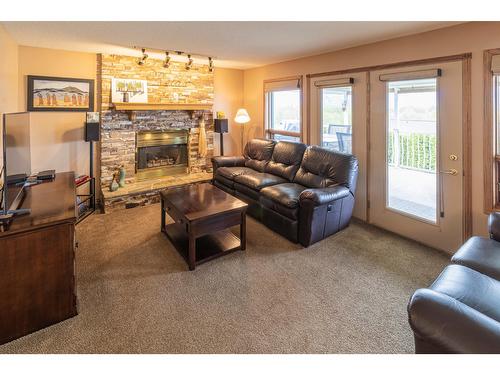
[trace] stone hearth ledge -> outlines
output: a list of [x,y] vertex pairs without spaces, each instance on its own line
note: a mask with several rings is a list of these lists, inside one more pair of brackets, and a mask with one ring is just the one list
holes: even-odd
[[208,172],[198,172],[164,177],[142,181],[127,183],[124,187],[112,192],[106,189],[101,190],[104,200],[104,212],[108,213],[118,209],[131,208],[138,206],[143,206],[160,202],[158,192],[165,189],[187,185],[212,181],[212,173]]

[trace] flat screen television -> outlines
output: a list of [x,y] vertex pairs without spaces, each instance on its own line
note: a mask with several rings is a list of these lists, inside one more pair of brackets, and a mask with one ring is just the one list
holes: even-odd
[[0,158],[1,174],[0,184],[1,194],[0,216],[4,217],[16,214],[28,213],[29,210],[18,209],[23,200],[26,179],[31,173],[30,131],[30,115],[27,111],[20,113],[15,113],[3,114],[2,119],[2,123],[1,140],[2,150]]

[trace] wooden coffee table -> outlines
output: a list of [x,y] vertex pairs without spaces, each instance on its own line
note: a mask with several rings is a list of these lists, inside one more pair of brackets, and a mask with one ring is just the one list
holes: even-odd
[[[246,250],[246,214],[247,204],[216,187],[208,183],[204,183],[165,190],[160,192],[161,202],[161,231],[165,233],[177,250],[184,258],[188,264],[190,270],[194,270],[195,266],[210,260],[238,250]],[[240,238],[234,235],[229,228],[238,225],[240,226]],[[166,213],[176,222],[166,225],[165,218]]]

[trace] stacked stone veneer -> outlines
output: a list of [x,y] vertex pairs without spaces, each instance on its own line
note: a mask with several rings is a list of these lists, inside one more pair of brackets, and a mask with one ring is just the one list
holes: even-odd
[[[135,182],[135,168],[136,132],[141,131],[188,130],[188,168],[189,172],[211,171],[211,164],[210,160],[213,155],[214,144],[213,139],[213,126],[212,113],[208,111],[137,111],[135,119],[131,121],[126,113],[119,111],[104,111],[102,115],[101,136],[101,182],[103,189],[109,186],[114,172],[122,165],[125,167],[127,183]],[[198,153],[199,123],[201,116],[205,119],[208,150],[206,157],[200,157]]]
[[113,55],[98,55],[98,76],[101,88],[102,110],[107,110],[111,108],[111,78],[137,79],[148,80],[148,103],[181,104],[213,104],[214,94],[214,77],[213,72],[209,72],[207,65],[194,64],[190,70],[185,70],[185,63],[181,62],[171,61],[169,68],[163,68],[163,60],[148,58],[144,65],[138,65],[136,57]]
[[[113,174],[122,164],[126,169],[126,183],[135,183],[135,167],[136,135],[138,131],[178,130],[183,129],[189,131],[188,142],[188,168],[189,172],[211,171],[210,159],[213,155],[213,117],[211,111],[180,111],[164,110],[127,112],[114,110],[111,100],[111,78],[143,79],[148,81],[148,103],[181,104],[212,104],[214,95],[213,73],[209,72],[206,65],[195,65],[189,70],[185,69],[184,63],[173,61],[168,69],[163,67],[163,61],[149,58],[144,66],[138,66],[136,57],[109,55],[98,55],[97,73],[98,77],[98,95],[101,99],[100,105],[101,115],[101,184],[103,191],[109,187]],[[199,122],[201,118],[205,119],[207,138],[208,152],[206,157],[199,157],[198,152]]]

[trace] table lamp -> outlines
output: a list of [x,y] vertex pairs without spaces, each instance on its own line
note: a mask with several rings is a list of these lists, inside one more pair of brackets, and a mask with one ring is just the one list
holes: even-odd
[[250,117],[246,109],[242,108],[239,108],[237,112],[235,117],[234,120],[236,123],[242,124],[241,135],[241,150],[243,154],[244,129],[245,130],[244,124],[248,123],[250,121]]

